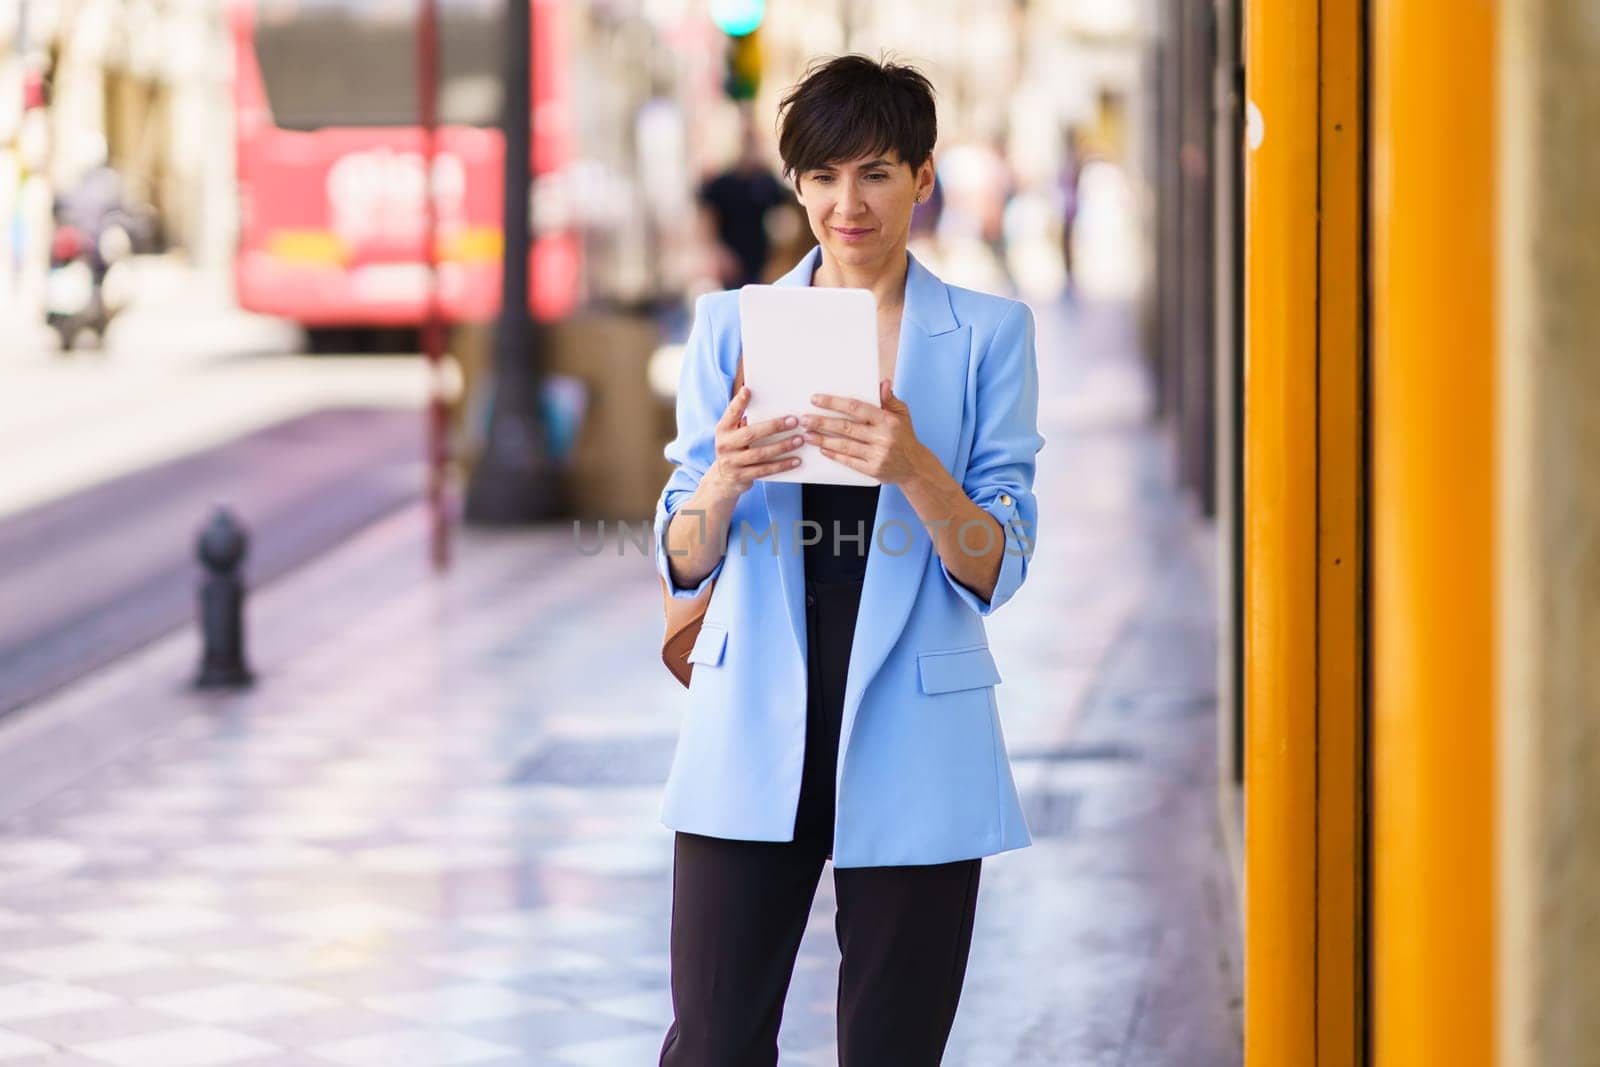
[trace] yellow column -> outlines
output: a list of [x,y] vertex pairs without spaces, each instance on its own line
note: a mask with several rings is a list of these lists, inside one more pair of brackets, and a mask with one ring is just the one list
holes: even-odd
[[1247,10],[1247,80],[1251,105],[1246,200],[1245,564],[1246,662],[1246,1063],[1252,1067],[1351,1067],[1360,1062],[1364,1035],[1364,485],[1364,293],[1365,148],[1363,0],[1260,0]]
[[1316,1052],[1315,1067],[1354,1067],[1361,1062],[1365,1035],[1365,748],[1366,420],[1366,270],[1364,240],[1366,214],[1365,45],[1364,0],[1322,0],[1320,7],[1318,282],[1317,508],[1316,673],[1317,710],[1316,923],[1317,929]]
[[1372,16],[1373,171],[1372,462],[1372,1043],[1375,1067],[1477,1067],[1494,1063],[1494,640],[1494,338],[1495,10],[1489,0],[1375,0]]
[[1314,1063],[1316,1007],[1316,563],[1317,243],[1319,30],[1317,0],[1248,0],[1245,23],[1247,84],[1244,514],[1245,752],[1245,1060],[1247,1067],[1276,1067]]

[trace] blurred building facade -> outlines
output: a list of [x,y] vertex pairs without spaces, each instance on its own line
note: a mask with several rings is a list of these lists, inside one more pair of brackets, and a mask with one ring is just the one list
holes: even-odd
[[[913,245],[956,281],[1053,297],[1066,282],[1038,249],[1021,251],[1022,269],[1007,249],[1006,208],[1018,194],[1038,200],[1042,226],[1012,226],[1060,259],[1063,172],[1070,166],[1069,136],[1080,138],[1082,154],[1113,161],[1130,181],[1137,181],[1141,114],[1129,104],[1140,89],[1142,21],[1125,5],[1073,0],[1010,6],[967,0],[808,3],[772,0],[753,36],[760,76],[751,103],[772,169],[780,169],[773,121],[781,96],[816,59],[853,52],[911,62],[929,76],[939,92],[940,135],[935,150],[942,184],[955,188],[955,208],[938,228],[952,249]],[[616,284],[621,292],[695,290],[704,274],[684,227],[694,186],[738,155],[741,132],[739,104],[724,91],[727,39],[697,0],[625,0],[585,5],[574,53],[592,76],[574,78],[585,143],[583,172],[626,194],[590,208],[588,249],[598,256],[588,276],[599,291]],[[778,273],[811,243],[801,214],[773,222],[780,229],[770,273]],[[1127,292],[1140,264],[1133,262],[1104,273],[1109,289]]]
[[161,246],[182,249],[193,264],[218,276],[227,268],[234,229],[229,59],[220,6],[211,0],[16,0],[0,18],[0,206],[10,235],[0,302],[35,313],[47,254],[50,200],[102,162],[118,171],[130,199],[155,209]]
[[[778,165],[770,121],[780,97],[814,59],[851,51],[892,55],[923,68],[939,89],[941,133],[936,152],[953,195],[939,231],[953,247],[947,266],[957,272],[993,259],[964,280],[1046,294],[1067,284],[1057,250],[1071,239],[1062,227],[1066,171],[1090,155],[1109,159],[1138,179],[1141,113],[1128,105],[1140,86],[1140,22],[1126,5],[1080,0],[1005,6],[973,0],[806,3],[772,0],[751,43],[760,74],[753,105],[773,168]],[[119,173],[131,196],[153,207],[163,243],[209,274],[225,277],[239,227],[232,87],[235,67],[225,5],[214,0],[19,0],[0,14],[0,209],[11,235],[1,277],[9,306],[37,308],[50,223],[39,207],[75,181],[99,154]],[[738,150],[739,113],[725,86],[728,41],[700,0],[576,0],[560,9],[574,155],[562,173],[542,181],[535,214],[571,219],[582,236],[581,300],[605,306],[641,307],[681,300],[704,285],[704,257],[693,238],[694,189]],[[810,243],[798,211],[776,220],[778,257],[790,261]]]

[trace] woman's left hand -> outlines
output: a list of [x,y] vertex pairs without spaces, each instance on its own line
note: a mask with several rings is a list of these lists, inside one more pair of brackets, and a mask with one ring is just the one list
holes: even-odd
[[816,406],[842,413],[850,418],[836,418],[814,414],[800,415],[800,422],[806,442],[818,446],[822,454],[887,484],[900,484],[922,470],[929,452],[916,436],[908,406],[892,392],[892,383],[888,378],[879,381],[880,405],[876,406],[853,399],[826,394],[815,394],[811,399]]

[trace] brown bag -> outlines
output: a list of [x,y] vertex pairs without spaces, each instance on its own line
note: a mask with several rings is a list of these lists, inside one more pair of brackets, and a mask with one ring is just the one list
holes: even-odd
[[[664,577],[661,582],[664,603],[665,629],[662,647],[662,658],[667,668],[683,686],[689,687],[693,667],[688,658],[698,637],[715,585],[715,580],[710,581],[701,594],[693,598],[672,597]],[[741,354],[730,396],[736,394],[744,385],[743,362]]]

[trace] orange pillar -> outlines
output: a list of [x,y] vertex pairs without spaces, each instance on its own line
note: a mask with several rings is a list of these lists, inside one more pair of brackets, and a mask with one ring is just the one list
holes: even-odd
[[1246,939],[1245,1048],[1249,1067],[1356,1067],[1364,1048],[1364,938],[1365,372],[1365,144],[1363,0],[1264,0],[1248,9],[1247,74],[1251,113],[1248,141],[1245,423],[1246,639]]
[[1315,1067],[1354,1067],[1363,1062],[1365,1038],[1365,909],[1366,581],[1366,249],[1365,0],[1322,0],[1320,7],[1318,282],[1316,593],[1317,790],[1316,843],[1317,944],[1316,1051]]
[[1316,421],[1319,14],[1317,0],[1249,0],[1246,11],[1247,133],[1245,218],[1244,551],[1245,727],[1245,1067],[1314,1064],[1316,1009]]
[[1494,921],[1495,763],[1494,356],[1495,5],[1485,0],[1374,0],[1372,16],[1372,517],[1372,1043],[1374,1067],[1489,1067],[1495,1045]]

